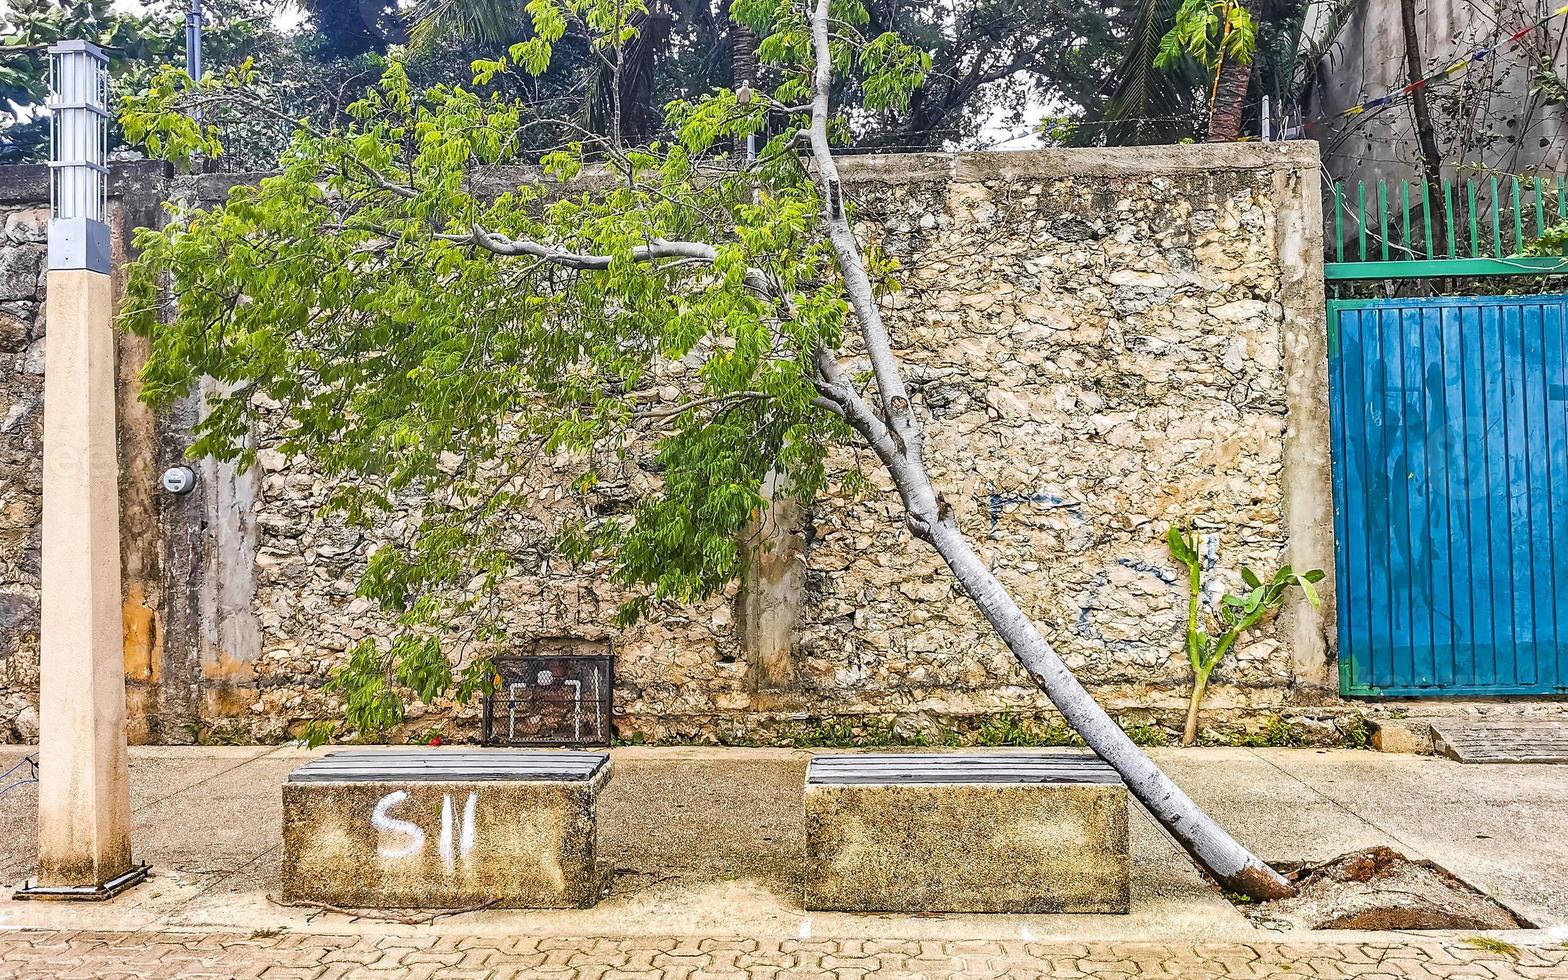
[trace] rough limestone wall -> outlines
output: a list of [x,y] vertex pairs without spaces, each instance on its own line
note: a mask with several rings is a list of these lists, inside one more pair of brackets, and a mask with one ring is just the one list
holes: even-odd
[[[1286,407],[1278,186],[1274,166],[1259,156],[1231,167],[1137,166],[1048,154],[851,160],[848,178],[864,229],[904,263],[904,289],[885,304],[929,430],[930,456],[940,487],[992,565],[1072,666],[1127,724],[1179,725],[1189,674],[1181,648],[1185,592],[1161,540],[1172,520],[1204,527],[1222,568],[1273,571],[1286,544],[1280,487]],[[630,631],[608,625],[621,596],[591,568],[575,572],[537,552],[537,568],[511,581],[502,598],[518,649],[539,637],[567,635],[616,644],[618,730],[655,738],[737,737],[813,727],[823,719],[892,720],[905,731],[971,726],[988,715],[1049,709],[932,555],[905,531],[893,498],[881,482],[858,500],[832,491],[806,515],[806,585],[787,683],[758,683],[732,592],[696,608],[670,608]],[[261,738],[337,709],[320,687],[354,641],[389,632],[385,620],[353,593],[358,569],[375,540],[315,513],[329,489],[297,462],[268,449],[256,484],[256,701],[231,723]],[[1211,686],[1209,721],[1257,729],[1292,700],[1292,664],[1284,630],[1270,627],[1234,653]],[[563,514],[581,509],[539,466],[533,473],[536,506],[520,517],[520,542],[539,542]],[[449,736],[475,732],[474,709],[448,704],[416,709],[407,732],[443,726]],[[647,488],[650,476],[633,468],[589,503],[612,510]],[[1203,148],[1164,148],[1165,159]]]
[[[885,302],[926,418],[934,475],[973,541],[1075,672],[1132,724],[1154,716],[1169,723],[1180,709],[1188,672],[1181,646],[1185,592],[1161,539],[1172,520],[1209,529],[1223,567],[1273,568],[1284,545],[1279,477],[1285,409],[1273,182],[1266,170],[1036,178],[1024,167],[969,157],[951,182],[943,176],[859,187],[863,217],[904,264],[906,289]],[[980,617],[895,519],[894,501],[884,494],[858,503],[831,500],[819,509],[803,645],[805,675],[846,703],[933,716],[1048,707]],[[1272,629],[1259,632],[1222,670],[1212,705],[1268,709],[1282,704],[1291,675],[1289,655]]]
[[48,208],[0,205],[0,742],[33,740],[37,733],[38,639],[41,499],[44,301],[44,277]]

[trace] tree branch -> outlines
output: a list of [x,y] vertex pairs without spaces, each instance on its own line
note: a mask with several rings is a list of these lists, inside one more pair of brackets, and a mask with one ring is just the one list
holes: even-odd
[[842,185],[827,134],[833,76],[829,34],[829,0],[817,0],[811,22],[815,57],[811,119],[808,134],[824,208],[824,223],[844,279],[844,287],[870,359],[884,414],[897,436],[901,451],[919,466],[922,442],[919,423],[897,364],[854,234],[849,226],[842,200]]
[[651,420],[669,418],[693,409],[709,405],[730,402],[767,399],[776,397],[768,393],[759,391],[742,391],[701,398],[670,407],[633,413],[633,420]]
[[[584,271],[601,271],[609,268],[615,256],[580,252],[525,239],[514,239],[474,224],[467,235],[443,233],[434,234],[435,239],[476,246],[501,256],[531,256],[561,267]],[[669,241],[656,239],[649,244],[632,248],[630,258],[636,262],[654,262],[666,259],[689,260],[710,265],[718,260],[718,250],[708,243],[689,241]],[[776,293],[769,278],[760,269],[748,268],[744,278],[747,286],[762,297],[774,297]]]

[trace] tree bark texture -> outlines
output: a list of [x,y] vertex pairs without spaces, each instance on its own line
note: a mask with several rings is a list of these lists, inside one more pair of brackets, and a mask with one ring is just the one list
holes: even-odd
[[[1206,142],[1231,142],[1240,138],[1244,112],[1252,73],[1252,60],[1244,63],[1238,59],[1224,56],[1222,43],[1221,64],[1214,84]],[[1254,24],[1258,23],[1259,11],[1259,0],[1245,0],[1242,5]]]
[[[1410,103],[1417,134],[1424,180],[1431,188],[1431,200],[1438,201],[1442,192],[1441,173],[1442,158],[1430,112],[1425,85],[1412,89]],[[1404,36],[1407,84],[1414,83],[1424,78],[1424,71],[1414,0],[1401,0],[1402,31]],[[1445,242],[1447,235],[1446,215],[1442,206],[1432,207],[1431,222],[1433,241],[1427,243],[1428,256],[1437,255],[1436,242]]]

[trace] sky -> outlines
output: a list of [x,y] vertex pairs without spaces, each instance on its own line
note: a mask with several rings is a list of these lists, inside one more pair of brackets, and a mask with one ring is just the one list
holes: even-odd
[[[303,11],[296,4],[284,1],[276,4],[273,19],[274,23],[281,29],[290,30],[297,26],[303,19]],[[131,13],[144,11],[148,5],[140,0],[113,0],[112,5],[113,9]]]

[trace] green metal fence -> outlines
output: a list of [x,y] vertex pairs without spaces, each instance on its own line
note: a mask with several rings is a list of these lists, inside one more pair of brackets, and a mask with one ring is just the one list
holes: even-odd
[[1559,175],[1552,177],[1493,177],[1436,183],[1401,181],[1392,194],[1388,181],[1356,182],[1353,191],[1345,181],[1335,181],[1330,188],[1329,241],[1325,275],[1329,280],[1472,276],[1529,275],[1568,273],[1568,255],[1526,256],[1519,254],[1548,228],[1568,220],[1568,181]]

